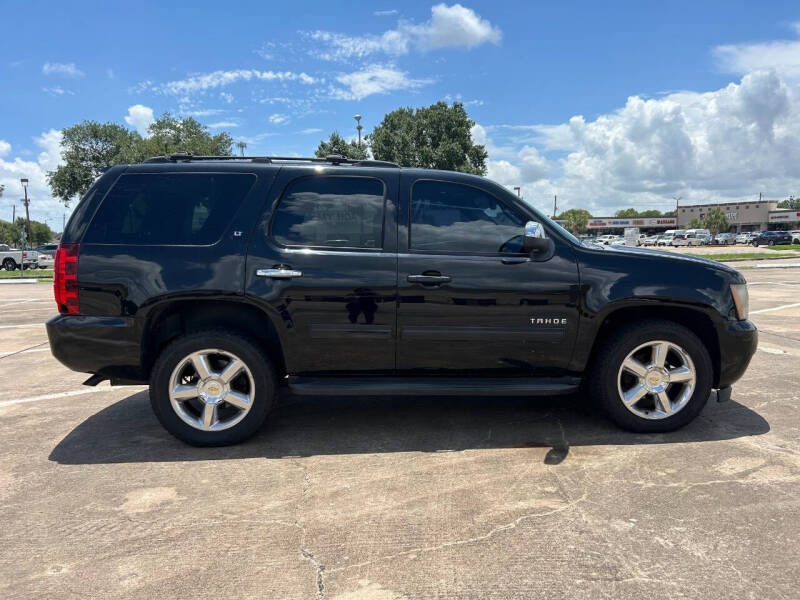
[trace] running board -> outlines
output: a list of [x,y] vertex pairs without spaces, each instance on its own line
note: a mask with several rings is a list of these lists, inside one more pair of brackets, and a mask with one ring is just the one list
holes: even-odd
[[299,395],[344,395],[365,396],[376,395],[491,396],[545,396],[569,394],[578,390],[581,380],[577,377],[543,378],[470,378],[436,377],[311,377],[288,376],[287,381],[291,391]]

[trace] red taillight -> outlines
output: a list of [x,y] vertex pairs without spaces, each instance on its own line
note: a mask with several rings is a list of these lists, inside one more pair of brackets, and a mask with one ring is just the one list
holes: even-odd
[[80,313],[78,291],[78,270],[79,244],[60,244],[55,254],[54,269],[54,293],[59,312],[63,314],[71,314],[75,315]]

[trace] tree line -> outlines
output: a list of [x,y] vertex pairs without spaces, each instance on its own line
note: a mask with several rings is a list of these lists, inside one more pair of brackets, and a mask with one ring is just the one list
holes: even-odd
[[[0,220],[0,243],[15,247],[22,247],[22,233],[25,226],[25,219],[19,216],[13,223],[5,220]],[[27,236],[26,246],[33,247],[50,242],[55,234],[47,224],[33,220],[30,220],[30,227],[31,231]]]

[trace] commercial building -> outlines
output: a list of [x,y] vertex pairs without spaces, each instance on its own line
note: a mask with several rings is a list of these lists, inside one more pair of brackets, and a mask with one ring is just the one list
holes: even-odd
[[796,230],[800,229],[800,211],[783,209],[769,212],[769,229],[792,230]]
[[702,220],[711,209],[719,208],[724,212],[730,224],[729,232],[740,232],[766,230],[771,227],[771,223],[779,222],[770,220],[770,214],[785,212],[777,210],[778,201],[772,200],[758,200],[749,202],[735,202],[680,206],[677,214],[678,218],[678,228],[685,229],[692,220],[696,218]]
[[669,229],[677,229],[677,221],[675,217],[643,217],[627,218],[605,217],[596,217],[589,220],[588,229],[593,235],[616,234],[622,234],[625,228],[632,227],[638,227],[642,233],[662,233]]

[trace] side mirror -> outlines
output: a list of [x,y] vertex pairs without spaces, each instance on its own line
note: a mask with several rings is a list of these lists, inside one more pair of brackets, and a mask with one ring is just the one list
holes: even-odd
[[528,221],[525,226],[523,241],[523,250],[532,254],[548,253],[552,245],[552,241],[545,236],[544,229],[540,223],[533,221]]

